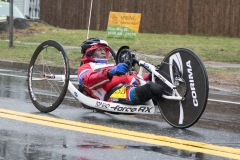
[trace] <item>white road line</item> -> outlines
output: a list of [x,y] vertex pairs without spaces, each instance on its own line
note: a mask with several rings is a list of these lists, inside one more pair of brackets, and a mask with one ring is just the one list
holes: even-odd
[[8,76],[13,77],[26,78],[28,77],[26,76],[13,75],[8,74],[0,73],[0,75]]
[[[218,102],[223,103],[236,104],[240,104],[240,102],[227,101],[223,100],[213,99],[208,99],[208,101]],[[26,78],[28,77],[26,76],[22,76],[12,75],[8,74],[0,73],[0,75],[10,76],[13,77]]]
[[223,103],[236,104],[240,104],[240,102],[227,101],[223,100],[212,99],[208,99],[208,101],[218,102]]

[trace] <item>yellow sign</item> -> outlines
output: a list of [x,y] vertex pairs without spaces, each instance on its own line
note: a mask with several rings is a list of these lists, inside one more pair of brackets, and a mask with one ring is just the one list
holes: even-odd
[[110,12],[109,17],[107,32],[107,37],[111,37],[126,38],[135,38],[139,30],[140,22],[141,18],[141,14],[139,13],[134,13],[116,12]]

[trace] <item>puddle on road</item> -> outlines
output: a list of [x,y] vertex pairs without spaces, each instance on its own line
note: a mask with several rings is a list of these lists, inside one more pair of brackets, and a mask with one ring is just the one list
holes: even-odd
[[[74,156],[67,156],[67,155],[56,152],[48,151],[48,148],[52,148],[60,146],[62,147],[64,143],[65,139],[59,139],[52,137],[46,137],[42,135],[37,136],[35,135],[21,134],[17,132],[11,131],[6,131],[0,130],[0,138],[1,136],[0,143],[0,159],[29,159],[74,159]],[[54,145],[57,144],[60,143],[59,145]]]
[[[30,101],[29,92],[28,94],[28,89],[27,76],[26,78],[27,72],[17,71],[6,70],[0,69],[0,97],[18,99],[16,100],[26,101]],[[63,102],[63,104],[68,104],[66,105],[75,106],[73,105],[79,106],[80,104],[75,98],[74,99],[68,91]]]
[[[26,134],[26,135],[11,131],[12,132],[4,131],[0,130],[0,134],[1,138],[0,143],[0,159],[61,159],[65,160],[68,159],[72,159],[76,160],[78,159],[85,160],[96,159],[96,155],[101,155],[100,153],[104,151],[112,155],[112,152],[118,152],[119,156],[120,154],[127,150],[131,152],[143,152],[143,151],[147,152],[151,152],[168,156],[175,157],[190,159],[202,159],[210,156],[206,155],[202,154],[204,153],[186,151],[172,148],[163,146],[154,146],[122,145],[113,145],[105,144],[97,142],[83,141],[82,144],[76,145],[68,145],[67,141],[64,137],[60,138],[53,137],[49,137],[42,135],[39,136],[35,135],[30,135]],[[98,157],[98,159],[103,159],[107,157],[107,154],[105,154],[104,157]],[[81,154],[77,154],[79,150]]]

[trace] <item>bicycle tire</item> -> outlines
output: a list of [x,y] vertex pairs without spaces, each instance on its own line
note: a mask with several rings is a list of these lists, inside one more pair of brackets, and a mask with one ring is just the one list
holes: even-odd
[[[164,119],[172,126],[178,128],[187,128],[195,124],[199,120],[205,109],[207,102],[208,98],[209,86],[207,73],[204,65],[199,57],[196,53],[189,49],[185,48],[177,48],[169,53],[163,60],[161,67],[159,72],[164,74],[169,81],[174,83],[174,72],[171,66],[176,66],[181,73],[181,77],[185,80],[186,87],[186,91],[184,94],[185,99],[181,101],[175,100],[164,99],[158,100],[159,109]],[[164,86],[165,93],[172,94],[172,90],[161,81],[159,80],[156,82]]]
[[[31,58],[28,70],[28,87],[29,95],[31,100],[34,105],[39,111],[47,113],[47,112],[51,112],[57,108],[62,102],[66,94],[69,82],[69,71],[70,67],[67,55],[64,49],[61,44],[56,41],[52,40],[47,40],[39,45],[36,49],[34,53]],[[64,79],[62,81],[58,81],[51,79],[44,78],[43,74],[63,75]]]

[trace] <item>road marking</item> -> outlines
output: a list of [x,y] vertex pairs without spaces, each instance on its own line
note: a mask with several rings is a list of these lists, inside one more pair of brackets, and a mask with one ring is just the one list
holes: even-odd
[[[211,99],[208,98],[208,101],[218,102],[223,103],[236,104],[240,104],[240,102],[228,101],[225,100]],[[14,77],[23,78],[27,78],[27,76],[22,76],[14,75],[10,74],[0,73],[0,75]],[[78,82],[71,82],[74,84],[78,84]],[[223,91],[229,92],[231,91],[224,90]]]
[[11,77],[23,78],[27,78],[27,76],[23,76],[15,75],[10,74],[0,73],[0,75]]
[[37,115],[5,109],[0,109],[0,117],[21,121],[31,123],[47,126],[64,129],[75,131],[88,133],[111,137],[124,139],[151,144],[170,147],[173,148],[195,152],[199,152],[211,155],[223,157],[236,159],[240,159],[240,149],[236,148],[221,146],[205,143],[186,140],[157,135],[152,134],[144,133],[122,129],[113,128],[104,126],[85,123],[68,120]]
[[208,101],[218,102],[223,103],[236,104],[240,104],[240,102],[227,101],[223,100],[212,99],[208,99]]

